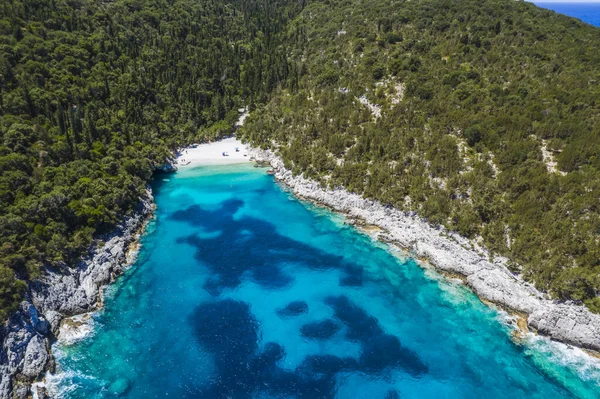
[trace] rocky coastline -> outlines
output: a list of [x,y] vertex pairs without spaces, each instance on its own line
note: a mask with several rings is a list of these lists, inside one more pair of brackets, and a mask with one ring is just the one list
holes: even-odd
[[508,270],[506,258],[496,256],[492,259],[487,250],[468,240],[441,227],[435,228],[415,215],[406,213],[339,188],[334,190],[322,188],[318,183],[300,176],[293,176],[292,172],[285,167],[280,157],[270,150],[251,149],[249,155],[256,160],[270,163],[275,178],[289,188],[296,196],[313,201],[326,206],[351,218],[360,220],[369,225],[377,226],[383,230],[375,233],[376,238],[399,247],[417,259],[425,259],[443,273],[459,274],[465,282],[483,301],[487,301],[521,315],[527,320],[527,328],[554,340],[600,353],[600,315],[591,313],[586,307],[577,304],[554,301],[518,276]]
[[[443,228],[434,228],[414,214],[408,214],[340,188],[333,190],[323,188],[316,182],[291,173],[276,154],[270,150],[249,149],[248,156],[259,162],[270,164],[275,178],[290,189],[298,197],[313,201],[371,226],[378,226],[369,233],[378,239],[399,247],[417,259],[425,259],[443,273],[458,276],[483,300],[518,313],[527,320],[527,328],[553,339],[600,353],[600,316],[590,312],[582,305],[553,301],[507,269],[507,259],[500,257],[491,258],[487,250],[468,240]],[[135,249],[143,228],[153,213],[154,207],[152,192],[148,189],[131,216],[125,219],[103,243],[96,241],[85,258],[75,267],[46,268],[44,275],[38,280],[30,282],[27,295],[20,307],[0,329],[0,399],[27,398],[33,394],[40,399],[48,397],[43,386],[31,386],[47,371],[54,371],[55,364],[50,347],[62,330],[75,328],[67,320],[96,310],[101,306],[103,289],[127,268],[135,258],[131,253]],[[156,168],[157,171],[170,172],[177,170],[172,159]]]
[[[61,328],[68,318],[97,310],[101,304],[103,288],[110,283],[128,267],[135,258],[136,244],[146,223],[153,213],[154,207],[152,192],[148,188],[138,204],[133,214],[125,219],[110,236],[103,237],[104,241],[97,240],[89,250],[88,255],[74,267],[63,265],[59,267],[47,267],[40,278],[29,283],[27,294],[20,307],[0,329],[0,338],[2,345],[0,352],[0,399],[27,398],[34,394],[40,399],[48,397],[43,387],[37,386],[32,389],[32,383],[42,377],[46,371],[53,371],[55,365],[50,346],[56,339]],[[173,171],[172,167],[165,166],[159,170]]]

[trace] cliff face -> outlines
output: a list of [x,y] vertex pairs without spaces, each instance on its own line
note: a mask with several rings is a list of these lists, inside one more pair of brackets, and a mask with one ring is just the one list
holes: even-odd
[[558,341],[572,344],[584,348],[600,351],[600,315],[592,313],[583,306],[549,300],[532,286],[508,270],[505,258],[497,257],[493,262],[489,261],[489,252],[466,239],[444,229],[431,227],[427,222],[417,217],[383,205],[376,201],[369,200],[340,188],[334,190],[324,189],[316,182],[293,174],[285,168],[282,160],[269,150],[252,150],[250,154],[256,159],[269,162],[274,170],[275,178],[289,187],[297,196],[315,201],[354,218],[360,218],[369,224],[378,226],[386,232],[378,235],[380,239],[396,245],[408,251],[416,258],[426,258],[439,269],[448,272],[457,273],[466,277],[466,282],[480,298],[490,301],[528,315],[528,324],[540,333]]
[[100,303],[102,288],[114,280],[131,263],[126,258],[130,245],[139,238],[140,230],[154,209],[152,193],[149,189],[140,201],[133,215],[127,218],[101,246],[97,243],[89,252],[89,256],[74,267],[47,268],[40,279],[30,283],[27,297],[19,309],[0,330],[2,345],[0,349],[0,399],[27,397],[32,382],[46,371],[54,369],[54,362],[50,348],[51,343],[56,337],[62,320],[67,317],[95,310]]

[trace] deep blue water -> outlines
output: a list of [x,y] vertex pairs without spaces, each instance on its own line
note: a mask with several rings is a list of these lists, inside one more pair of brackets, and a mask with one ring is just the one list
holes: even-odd
[[60,373],[47,379],[63,398],[294,398],[497,398],[516,397],[539,398],[600,397],[599,370],[577,350],[531,337],[527,344],[515,344],[500,313],[487,307],[459,283],[448,282],[344,224],[341,216],[299,201],[281,189],[264,170],[245,165],[189,168],[154,184],[157,206],[156,218],[144,236],[138,261],[110,290],[103,309],[95,315],[95,334],[73,345],[55,344]]
[[535,1],[535,4],[543,8],[550,9],[562,14],[577,18],[589,24],[600,27],[600,2],[593,3],[579,2],[566,2],[562,3],[552,2]]

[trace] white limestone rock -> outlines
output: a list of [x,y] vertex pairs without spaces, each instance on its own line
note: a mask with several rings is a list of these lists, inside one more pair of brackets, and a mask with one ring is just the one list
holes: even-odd
[[589,349],[598,350],[600,347],[600,319],[597,314],[592,314],[588,309],[583,306],[579,306],[572,304],[551,304],[554,306],[549,306],[543,307],[532,313],[529,317],[529,324],[536,329],[541,334],[549,336],[554,339],[562,342],[569,343]]
[[29,283],[29,295],[18,310],[0,330],[2,345],[0,349],[0,399],[7,399],[15,397],[25,397],[29,394],[31,383],[46,370],[53,367],[53,360],[50,351],[50,343],[59,332],[61,323],[64,318],[88,312],[97,308],[103,286],[109,283],[127,266],[126,253],[130,244],[137,239],[136,233],[153,210],[153,198],[150,189],[141,200],[133,216],[128,217],[103,244],[91,247],[87,258],[74,267],[62,266],[45,268],[42,278]]
[[37,335],[31,338],[27,346],[25,353],[22,371],[23,375],[31,379],[35,379],[44,371],[50,356],[48,346],[48,340]]

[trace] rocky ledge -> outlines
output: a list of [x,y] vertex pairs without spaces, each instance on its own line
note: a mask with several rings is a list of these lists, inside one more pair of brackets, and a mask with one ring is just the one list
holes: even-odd
[[154,170],[155,172],[159,172],[170,173],[175,172],[178,170],[176,157],[180,154],[177,151],[174,155],[166,159],[164,163],[154,165]]
[[468,240],[443,228],[435,228],[413,214],[408,214],[375,201],[369,200],[340,188],[334,190],[322,188],[317,182],[298,176],[294,176],[284,165],[281,159],[271,151],[254,149],[249,152],[256,160],[270,162],[276,179],[288,186],[297,196],[315,201],[371,225],[375,225],[384,230],[377,235],[379,239],[396,245],[409,252],[416,258],[424,258],[440,270],[464,276],[467,283],[480,298],[517,312],[526,315],[529,327],[555,340],[600,352],[600,315],[593,314],[586,307],[571,303],[561,303],[552,300],[516,275],[507,270],[507,258],[495,257],[493,262],[487,250]]
[[[106,237],[104,243],[97,241],[90,249],[87,257],[74,267],[67,266],[47,268],[40,279],[29,284],[27,295],[20,308],[0,329],[0,337],[2,344],[0,351],[0,399],[25,398],[30,395],[31,383],[42,376],[43,372],[54,369],[54,362],[50,347],[58,333],[61,323],[65,318],[95,310],[101,302],[102,288],[108,284],[128,266],[133,258],[127,256],[131,246],[138,238],[145,222],[154,211],[152,192],[148,189],[131,216],[124,220],[110,236]],[[47,397],[44,392],[37,392],[39,398]]]

